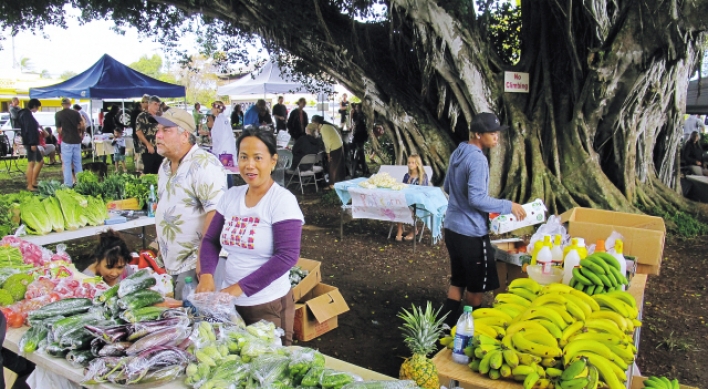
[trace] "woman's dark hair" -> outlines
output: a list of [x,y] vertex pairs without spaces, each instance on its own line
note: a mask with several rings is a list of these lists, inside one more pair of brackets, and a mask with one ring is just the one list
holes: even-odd
[[99,235],[99,243],[94,252],[93,257],[93,263],[97,263],[106,258],[106,267],[111,268],[115,267],[121,261],[127,265],[131,260],[131,254],[126,243],[118,232],[113,230],[109,230]]
[[118,114],[119,110],[119,107],[116,105],[112,105],[109,112],[116,114]]
[[37,108],[41,107],[41,103],[39,99],[33,98],[34,99],[30,99],[28,104],[27,107],[29,109]]
[[[692,141],[697,142],[700,138],[699,133],[697,131],[693,131],[690,136],[689,140],[694,140]],[[694,139],[695,137],[695,141]]]
[[270,154],[272,156],[277,154],[276,138],[272,133],[260,130],[261,129],[245,129],[236,141],[237,151],[240,149],[240,145],[243,139],[247,138],[252,136],[257,138],[263,142],[267,147]]

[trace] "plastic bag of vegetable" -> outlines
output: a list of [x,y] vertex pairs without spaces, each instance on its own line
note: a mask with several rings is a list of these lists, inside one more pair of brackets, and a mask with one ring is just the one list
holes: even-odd
[[18,347],[21,356],[26,354],[34,352],[39,346],[42,342],[46,340],[47,335],[48,331],[46,327],[42,326],[38,327],[30,327],[23,335],[20,340]]
[[266,386],[277,381],[282,381],[287,379],[290,383],[290,379],[288,371],[288,366],[290,362],[290,358],[280,355],[275,354],[271,355],[264,355],[253,360],[250,367],[252,376],[257,379],[262,386]]
[[126,355],[136,355],[145,350],[160,346],[165,347],[173,347],[178,345],[189,336],[189,327],[183,324],[179,324],[172,327],[165,328],[161,330],[152,333],[137,340],[131,347],[126,350]]
[[245,322],[237,312],[233,301],[234,297],[226,293],[216,292],[211,292],[207,293],[192,293],[184,299],[184,305],[194,310],[196,316],[208,321],[213,322],[229,323],[245,327]]
[[324,389],[340,389],[344,386],[348,384],[352,383],[356,381],[363,381],[362,378],[352,373],[347,372],[343,372],[327,369],[325,369],[322,374],[319,382],[320,386]]
[[274,342],[278,345],[282,345],[280,338],[285,335],[282,329],[276,327],[274,323],[265,320],[261,320],[246,327],[246,329],[249,333],[258,338],[268,342]]
[[257,338],[253,337],[246,339],[240,351],[240,355],[244,362],[250,362],[255,359],[260,357],[264,354],[270,353],[275,351],[275,348],[272,344]]
[[323,355],[317,351],[309,348],[296,348],[291,351],[290,358],[290,362],[288,367],[290,375],[298,384],[307,372],[312,368],[324,368],[325,363],[325,359]]
[[125,372],[128,384],[134,384],[142,381],[149,371],[154,371],[166,368],[178,366],[180,370],[184,369],[193,359],[190,354],[183,350],[175,347],[156,346],[143,350],[132,359],[125,367]]

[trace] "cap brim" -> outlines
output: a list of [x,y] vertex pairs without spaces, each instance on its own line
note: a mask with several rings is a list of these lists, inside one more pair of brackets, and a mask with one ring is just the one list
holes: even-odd
[[160,124],[167,127],[178,127],[179,125],[161,116],[152,115],[153,120],[154,119]]

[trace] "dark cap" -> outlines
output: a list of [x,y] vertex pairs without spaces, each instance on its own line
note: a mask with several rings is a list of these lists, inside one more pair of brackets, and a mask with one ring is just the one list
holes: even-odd
[[470,131],[473,133],[489,133],[503,131],[508,129],[508,125],[500,125],[500,121],[496,115],[492,113],[488,113],[484,112],[477,115],[473,120]]
[[320,124],[324,123],[324,119],[322,116],[318,115],[313,115],[311,120],[313,123],[317,123]]
[[68,98],[62,98],[61,103],[63,105],[69,105],[71,104],[71,100]]

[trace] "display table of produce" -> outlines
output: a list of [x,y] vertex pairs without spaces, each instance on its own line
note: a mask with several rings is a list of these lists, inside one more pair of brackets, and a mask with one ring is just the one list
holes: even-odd
[[[80,383],[84,377],[84,369],[74,368],[66,359],[60,358],[52,358],[42,351],[38,351],[25,356],[28,359],[33,362],[38,366],[69,379],[70,381]],[[325,367],[336,370],[349,372],[359,376],[365,380],[394,380],[392,378],[329,356],[325,356]],[[17,353],[19,349],[18,345],[22,335],[28,330],[28,326],[19,328],[8,328],[3,346],[7,350]],[[165,388],[190,388],[183,382],[184,376],[180,376],[177,380],[154,387]],[[112,389],[124,387],[119,385],[105,383],[103,384],[90,386],[91,388]]]
[[92,226],[88,226],[72,230],[66,230],[62,232],[55,232],[44,235],[30,235],[24,236],[21,238],[38,245],[45,245],[64,242],[70,240],[79,239],[87,237],[95,236],[109,229],[118,231],[142,227],[142,236],[145,237],[145,228],[146,226],[155,224],[155,218],[145,216],[130,220],[124,223],[110,225]]
[[[523,387],[523,377],[530,373],[521,373],[521,368],[515,383],[514,378],[515,373],[510,372],[518,370],[512,368],[507,375],[497,376],[492,379],[489,374],[482,374],[478,372],[484,369],[489,371],[488,363],[486,367],[481,367],[480,359],[476,359],[475,366],[478,371],[473,371],[471,367],[465,364],[461,364],[455,363],[452,359],[452,352],[449,348],[445,348],[437,353],[432,360],[437,367],[441,385],[448,387],[460,387],[466,389],[479,389],[483,388],[496,389],[515,389]],[[489,319],[480,317],[492,311],[488,309],[485,311],[481,309],[475,321],[475,332],[476,348],[480,348],[480,341],[488,345],[481,344],[481,348],[485,348],[485,355],[494,353],[498,348],[490,344],[497,344],[502,346],[498,349],[506,350],[506,346],[512,346],[502,341],[495,343],[492,334],[487,335],[487,324],[493,323],[497,319],[503,316],[503,313],[493,318],[494,314],[492,313]],[[627,294],[634,298],[638,312],[636,319],[638,322],[642,317],[642,309],[647,278],[647,274],[636,274],[632,279],[630,285],[627,289]],[[523,320],[519,321],[517,320],[510,323],[515,323],[505,328],[512,333],[517,334],[522,333],[543,332],[543,328],[539,327],[533,323],[540,323],[537,321],[528,325],[524,325]],[[574,341],[574,336],[570,335],[566,335],[565,330],[560,339],[563,351],[563,358],[561,358],[566,365],[565,369],[569,369],[567,364],[577,360],[571,355],[565,355],[570,353],[569,348],[564,346]],[[596,353],[604,350],[603,345],[589,346],[594,349],[590,352],[585,346],[575,347],[577,349],[574,355],[585,357],[589,356],[590,361],[589,364],[596,361]],[[536,313],[524,313],[526,318],[529,316],[535,316],[540,318],[547,314],[549,315],[553,312],[540,306],[544,303],[530,306],[529,311],[538,310]],[[639,344],[640,327],[638,324],[630,336],[627,330],[626,340],[624,344],[627,345],[631,342],[637,348]],[[626,374],[628,378],[627,387],[632,387],[632,377],[640,373],[634,371],[633,363],[627,363]],[[549,292],[545,291],[539,291],[537,299],[543,299],[547,301],[555,300],[557,297],[564,296],[560,294],[554,297],[553,292]],[[542,358],[538,358],[538,359],[529,365],[539,364],[537,366],[548,371],[550,366],[542,365],[546,362],[545,358],[541,363]],[[507,360],[505,356],[496,362],[509,368],[506,364]],[[617,381],[612,389],[626,386],[618,381]],[[602,341],[580,340],[580,342],[589,342],[602,343]],[[528,367],[523,361],[519,363],[519,367],[529,368]],[[581,325],[576,326],[581,328],[578,333],[584,333],[583,327],[587,325]],[[520,348],[519,343],[513,343],[517,350]],[[518,302],[511,296],[508,301]],[[613,334],[608,333],[607,339],[612,338]],[[590,335],[582,335],[581,338],[587,337],[590,340]],[[553,284],[558,285],[557,290],[562,290],[560,284]],[[547,327],[548,322],[543,321],[544,327]],[[602,297],[599,301],[605,307]],[[568,324],[566,328],[570,329],[573,326]],[[612,347],[612,351],[621,352],[616,349]],[[516,335],[512,335],[512,339],[516,340]],[[495,306],[499,306],[497,301],[495,301]],[[608,319],[610,314],[604,314]],[[535,331],[537,327],[542,331]],[[510,287],[515,287],[513,282]],[[556,371],[561,372],[561,367]],[[513,294],[507,292],[507,296]],[[599,312],[611,312],[603,310]],[[481,333],[481,339],[477,336]],[[529,349],[523,349],[527,353]],[[545,378],[551,379],[551,375]],[[556,379],[560,381],[560,376]],[[551,362],[550,357],[547,361]],[[577,313],[579,316],[583,313]],[[502,371],[497,368],[496,371]],[[505,353],[501,352],[500,356]],[[522,327],[519,331],[518,327]],[[588,321],[593,320],[589,318]],[[528,354],[525,355],[530,358]]]

